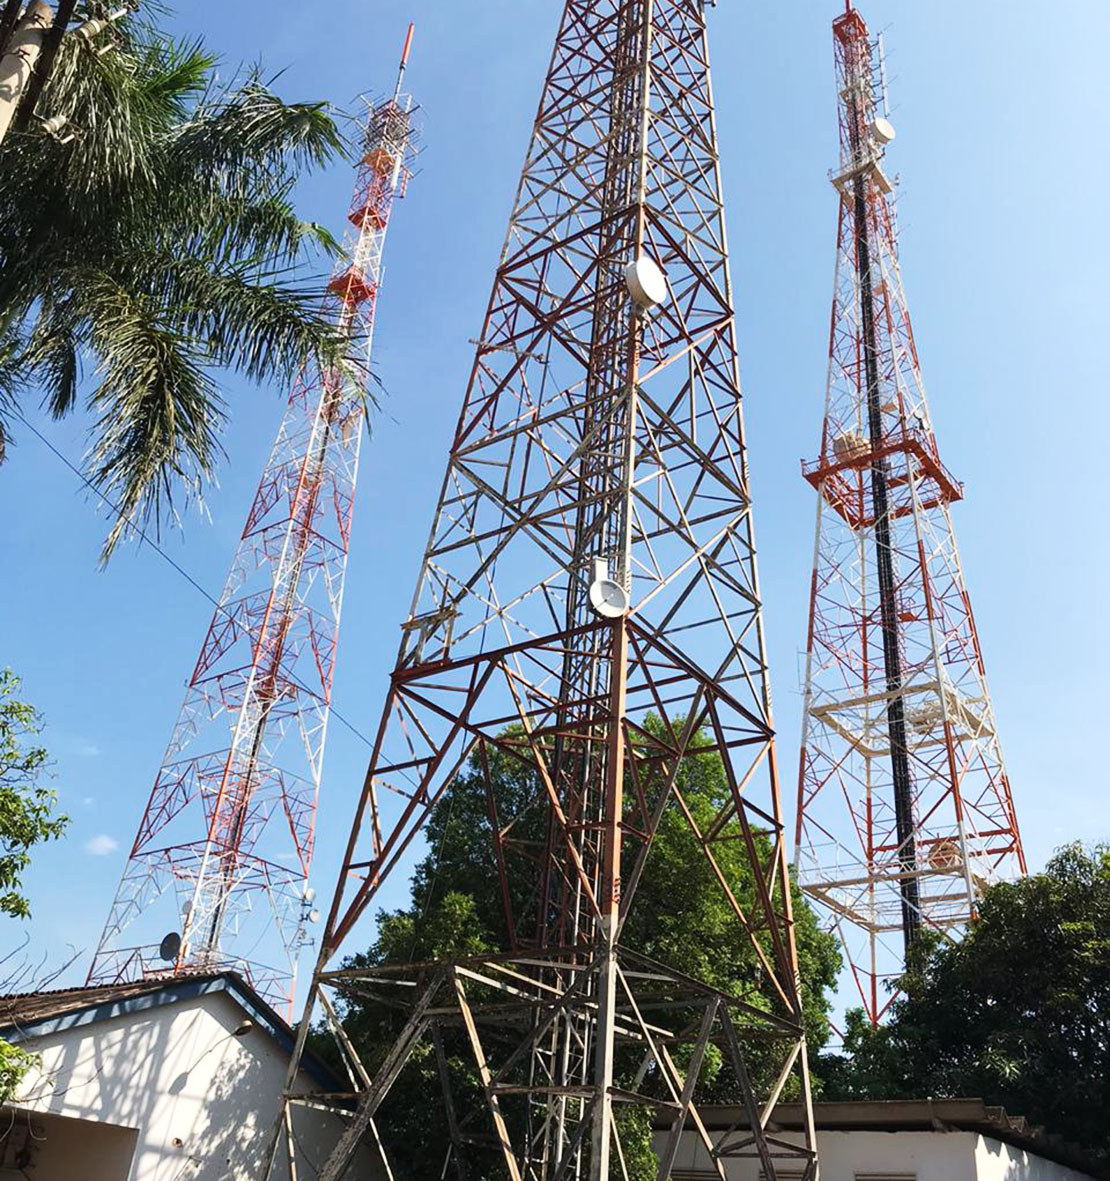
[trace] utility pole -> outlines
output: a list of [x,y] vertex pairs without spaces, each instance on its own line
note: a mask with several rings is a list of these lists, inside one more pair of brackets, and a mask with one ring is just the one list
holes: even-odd
[[833,23],[841,159],[832,180],[839,196],[839,230],[827,390],[819,460],[802,466],[805,477],[818,493],[818,520],[811,593],[797,818],[796,878],[838,934],[863,1006],[876,1023],[891,1001],[882,983],[899,975],[923,930],[956,937],[973,915],[984,884],[1025,873],[1025,861],[950,513],[964,491],[942,463],[931,421],[899,265],[893,184],[885,172],[885,152],[895,133],[888,119],[881,55],[859,12],[850,5]]
[[316,908],[308,885],[365,411],[365,381],[382,274],[382,254],[395,199],[404,192],[415,152],[411,100],[400,91],[413,33],[410,26],[395,90],[391,98],[368,106],[349,217],[348,246],[327,287],[325,304],[361,364],[353,371],[305,369],[295,384],[222,593],[189,682],[187,695],[143,817],[89,973],[89,983],[108,983],[191,970],[239,970],[276,1007],[291,1011],[297,962]]
[[[77,7],[77,0],[60,0],[56,10],[40,0],[33,0],[23,9],[20,0],[8,0],[0,13],[0,143],[14,123],[16,131],[27,131],[47,80],[51,75],[58,52]],[[108,27],[127,16],[139,0],[129,0],[122,7],[112,8],[105,6],[102,14],[90,16],[74,29],[72,34],[87,45]],[[66,123],[66,116],[62,113],[44,121],[43,129],[55,133]]]
[[41,0],[33,0],[20,15],[18,2],[14,6],[14,13],[5,12],[3,16],[3,34],[0,38],[0,142],[6,136],[41,55],[45,38],[52,25],[54,14],[48,5]]
[[[756,1158],[766,1176],[817,1177],[785,839],[779,804],[704,5],[690,0],[567,0],[432,525],[326,927],[271,1155],[271,1174],[338,1181],[364,1151],[389,1158],[375,1119],[412,1056],[434,1047],[451,1128],[450,1176],[474,1175],[474,1153],[508,1179],[607,1181],[622,1161],[622,1113],[634,1107],[667,1114],[659,1177],[669,1178],[684,1128],[693,1125],[719,1178],[730,1156]],[[386,884],[407,872],[428,819],[462,789],[478,794],[490,819],[484,834],[502,895],[505,944],[496,954],[381,967],[344,965],[343,955],[369,946],[371,910]],[[640,885],[657,873],[651,853],[662,824],[679,824],[690,839],[690,873],[719,893],[753,973],[743,998],[712,989],[688,976],[689,964],[650,961],[626,934],[643,907]],[[712,1140],[697,1117],[702,1065],[711,1046],[719,1047],[745,1111],[745,1127]],[[397,1015],[399,1035],[380,1063],[363,1062],[339,1020],[346,998],[381,996]],[[343,1095],[304,1092],[295,1087],[310,1025],[319,1017],[331,1032],[350,1083]],[[346,1128],[326,1162],[301,1154],[297,1121],[322,1108],[342,1114]],[[771,1106],[788,1084],[806,1111],[803,1136],[791,1143],[766,1132]],[[708,813],[695,817],[696,770],[708,763],[722,768],[723,787]],[[741,905],[721,865],[739,856],[752,893]],[[464,1059],[481,1092],[455,1086],[445,1058]],[[496,765],[511,766],[515,790],[507,791]],[[693,1047],[681,1067],[674,1045]]]
[[[14,124],[17,131],[25,131],[30,124],[43,89],[51,73],[63,37],[67,32],[76,7],[76,0],[61,0],[54,11],[42,0],[33,0],[22,10],[21,0],[8,0],[0,14],[0,143]],[[73,30],[73,35],[87,44],[111,25],[128,15],[137,0],[128,0],[122,7],[104,10],[103,15],[91,16]],[[67,120],[63,113],[43,122],[43,129],[55,134]]]

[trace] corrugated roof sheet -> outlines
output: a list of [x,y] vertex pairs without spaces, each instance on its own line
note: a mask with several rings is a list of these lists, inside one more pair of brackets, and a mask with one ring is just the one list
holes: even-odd
[[167,987],[179,985],[184,981],[201,981],[217,979],[220,973],[181,973],[165,977],[132,982],[13,994],[0,996],[0,1028],[29,1025],[90,1007],[122,1001],[158,992]]

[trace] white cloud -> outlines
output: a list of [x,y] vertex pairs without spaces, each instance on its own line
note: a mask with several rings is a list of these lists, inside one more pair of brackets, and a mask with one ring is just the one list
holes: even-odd
[[92,743],[85,742],[81,745],[78,750],[79,755],[83,757],[90,758],[99,756],[101,752],[99,747]]
[[84,848],[87,853],[94,856],[107,856],[118,849],[118,841],[106,834],[98,834],[85,843]]

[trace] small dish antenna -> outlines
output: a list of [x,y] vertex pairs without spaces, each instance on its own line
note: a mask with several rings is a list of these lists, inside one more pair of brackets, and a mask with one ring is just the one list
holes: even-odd
[[896,136],[895,128],[889,120],[881,116],[874,119],[871,124],[870,131],[875,141],[884,146],[893,141]]
[[603,618],[616,619],[625,614],[629,606],[629,597],[623,586],[609,576],[608,565],[606,559],[594,559],[594,577],[589,589],[589,601],[595,612]]
[[636,304],[645,309],[653,307],[664,302],[668,295],[666,278],[657,263],[647,255],[642,255],[626,266],[625,279],[630,294]]
[[180,933],[171,931],[162,940],[159,946],[159,957],[166,962],[175,962],[181,950],[182,938]]

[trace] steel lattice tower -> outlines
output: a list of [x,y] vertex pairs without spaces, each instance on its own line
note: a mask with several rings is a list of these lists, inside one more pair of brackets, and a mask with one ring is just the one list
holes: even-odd
[[830,916],[870,1019],[877,1022],[891,1000],[882,984],[901,972],[905,953],[923,929],[955,936],[974,915],[983,884],[1026,872],[1021,843],[950,513],[963,488],[942,464],[932,426],[899,266],[893,189],[883,169],[884,149],[895,134],[886,117],[880,53],[859,13],[850,6],[833,23],[839,105],[840,162],[832,181],[839,194],[839,226],[827,393],[819,459],[802,467],[819,496],[808,640],[796,843],[798,883]]
[[105,983],[185,970],[234,968],[244,973],[264,996],[281,1009],[291,1007],[298,959],[312,907],[307,887],[334,669],[365,405],[364,384],[382,270],[382,251],[395,198],[404,191],[412,155],[411,101],[399,91],[413,31],[410,27],[395,94],[386,101],[368,105],[346,249],[327,287],[324,304],[362,362],[334,372],[307,367],[296,381],[185,697],[89,973],[89,983]]
[[[768,1178],[786,1161],[792,1176],[816,1177],[813,1127],[792,1143],[765,1130],[784,1086],[810,1105],[787,861],[778,795],[704,12],[701,0],[567,0],[434,519],[316,968],[291,1080],[314,1012],[331,1028],[351,1082],[347,1095],[298,1093],[289,1088],[270,1171],[333,1180],[345,1175],[360,1148],[382,1154],[374,1117],[414,1051],[439,1058],[443,1111],[451,1132],[450,1175],[465,1176],[474,1144],[492,1145],[506,1177],[549,1180],[618,1177],[624,1168],[613,1107],[647,1106],[670,1120],[658,1176],[669,1177],[683,1126],[691,1119],[721,1178],[727,1156],[758,1158]],[[508,947],[476,958],[376,968],[340,960],[380,889],[415,854],[411,846],[432,812],[462,780],[487,801],[491,873],[500,879]],[[626,937],[663,820],[693,833],[691,870],[719,887],[753,967],[750,991],[736,998],[633,950]],[[696,1114],[700,1067],[709,1046],[719,1047],[747,1111],[746,1125],[712,1143]],[[383,1062],[363,1062],[338,1019],[354,995],[383,999],[408,1015]],[[344,1113],[348,1128],[322,1166],[301,1153],[293,1120],[304,1106]],[[462,1107],[440,1050],[450,1037],[482,1083],[479,1102]],[[690,775],[708,759],[723,762],[721,794],[695,816]],[[750,896],[736,897],[719,868],[725,849],[751,872]],[[514,768],[512,793],[490,768],[497,760]],[[617,1079],[630,1054],[637,1067]]]

